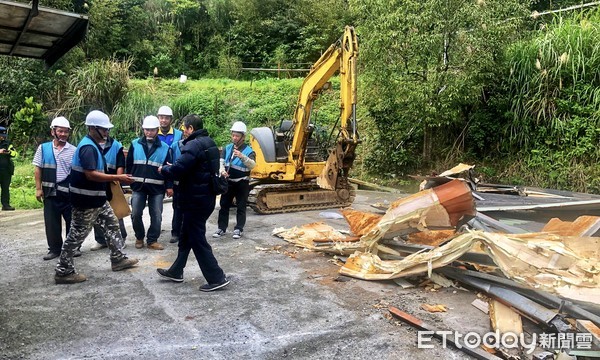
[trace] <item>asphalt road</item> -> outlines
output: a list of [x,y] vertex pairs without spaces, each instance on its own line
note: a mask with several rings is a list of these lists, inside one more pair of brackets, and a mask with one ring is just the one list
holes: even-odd
[[[131,221],[125,219],[129,235],[125,251],[128,256],[141,259],[137,267],[123,272],[111,272],[108,250],[88,251],[94,242],[91,234],[82,245],[83,256],[75,259],[76,269],[88,277],[87,282],[71,285],[55,285],[53,280],[55,260],[43,261],[46,251],[42,210],[0,212],[0,256],[2,267],[0,286],[0,358],[5,359],[249,359],[299,358],[304,359],[340,358],[361,359],[452,359],[469,358],[461,352],[445,349],[438,343],[431,349],[418,349],[416,329],[388,318],[387,305],[393,305],[443,329],[486,332],[488,327],[488,318],[469,304],[477,297],[474,293],[451,288],[429,293],[421,287],[404,290],[392,282],[372,282],[338,277],[338,268],[331,256],[298,249],[271,235],[272,229],[322,221],[341,229],[349,229],[344,220],[326,219],[320,211],[264,216],[248,211],[248,220],[243,239],[235,240],[228,235],[220,239],[209,238],[219,263],[233,281],[225,290],[208,293],[199,292],[198,287],[205,283],[192,253],[185,273],[185,282],[178,284],[161,280],[154,269],[169,266],[176,256],[176,244],[169,244],[172,211],[170,203],[164,203],[163,232],[159,241],[167,248],[162,251],[134,248]],[[354,207],[363,210],[371,210],[370,204],[395,199],[397,195],[359,190]],[[418,307],[423,303],[448,305],[448,313],[429,314]],[[216,229],[216,210],[208,222],[209,236]]]

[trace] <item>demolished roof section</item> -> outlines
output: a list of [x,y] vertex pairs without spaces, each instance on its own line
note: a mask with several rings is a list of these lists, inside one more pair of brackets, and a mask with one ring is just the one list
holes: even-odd
[[391,204],[388,210],[374,227],[367,233],[361,237],[361,241],[370,249],[374,249],[376,243],[383,238],[392,238],[396,236],[405,235],[427,229],[447,229],[456,227],[460,219],[466,216],[471,217],[476,214],[474,200],[467,185],[459,180],[452,181],[432,189],[424,190],[404,198],[400,198]]
[[[597,303],[600,298],[600,271],[597,258],[586,258],[566,247],[557,236],[549,234],[531,234],[509,235],[473,231],[456,237],[446,244],[428,251],[410,255],[401,260],[391,261],[381,260],[376,254],[355,252],[340,270],[342,274],[368,280],[381,280],[431,272],[434,269],[449,264],[471,249],[477,243],[481,243],[488,254],[508,278],[535,289],[539,289],[574,300]],[[572,242],[587,242],[588,238],[581,237],[571,239]]]

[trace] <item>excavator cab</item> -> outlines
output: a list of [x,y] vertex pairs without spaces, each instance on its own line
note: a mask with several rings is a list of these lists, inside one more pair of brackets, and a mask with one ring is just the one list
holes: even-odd
[[293,125],[293,120],[282,120],[280,124],[273,132],[275,135],[275,143],[276,161],[285,163],[288,159],[288,152],[291,145],[291,140],[293,136],[293,132],[290,131]]

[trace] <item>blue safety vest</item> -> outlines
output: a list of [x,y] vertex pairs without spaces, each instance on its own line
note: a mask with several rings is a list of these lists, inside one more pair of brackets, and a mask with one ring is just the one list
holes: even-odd
[[97,144],[87,135],[79,143],[74,155],[72,163],[70,185],[69,189],[70,193],[71,202],[74,207],[83,208],[97,208],[102,206],[106,201],[106,182],[101,182],[91,181],[86,178],[85,173],[80,160],[80,149],[84,146],[91,145],[95,151],[97,157],[96,164],[96,170],[105,174],[105,161]]
[[[237,157],[233,157],[233,143],[231,143],[226,146],[224,154],[225,164],[224,162],[225,168],[229,170],[229,174],[231,179],[249,179],[251,170],[244,165],[241,159]],[[249,145],[244,144],[240,152],[246,156],[250,156],[253,152],[253,150]]]
[[56,195],[56,190],[65,193],[62,195],[68,195],[69,191],[69,182],[70,176],[69,176],[58,184],[56,183],[57,175],[57,163],[54,154],[52,141],[41,144],[42,157],[41,162],[41,173],[42,189],[44,197],[45,198]]
[[174,128],[173,143],[176,143],[182,140],[183,132],[181,130],[175,129]]
[[147,159],[145,151],[144,147],[147,146],[139,142],[139,139],[135,139],[132,143],[134,153],[133,156],[133,166],[131,170],[131,174],[135,181],[131,186],[133,191],[140,191],[145,183],[162,188],[163,192],[165,182],[163,176],[158,172],[158,168],[164,165],[170,147],[158,139],[154,141],[160,141],[160,145],[154,151]]
[[116,174],[117,166],[116,161],[117,163],[117,157],[119,150],[123,148],[122,144],[119,141],[112,139],[112,143],[109,149],[104,155],[106,161],[107,169],[107,173],[112,174]]

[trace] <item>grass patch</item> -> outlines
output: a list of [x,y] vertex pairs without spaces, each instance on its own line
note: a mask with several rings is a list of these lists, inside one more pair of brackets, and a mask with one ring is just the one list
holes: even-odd
[[31,164],[31,159],[17,159],[15,162],[15,172],[12,178],[10,187],[11,203],[12,206],[20,210],[27,209],[35,209],[42,208],[43,204],[37,201],[35,194],[34,164]]

